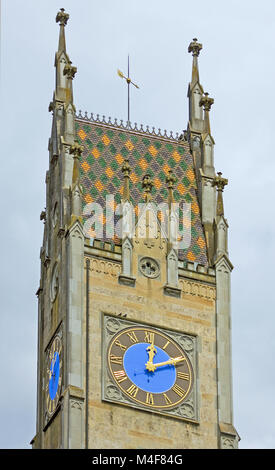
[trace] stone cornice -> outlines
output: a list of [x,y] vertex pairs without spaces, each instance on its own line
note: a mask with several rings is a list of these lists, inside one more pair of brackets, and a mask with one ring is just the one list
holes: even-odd
[[211,286],[206,284],[206,283],[189,280],[181,278],[179,280],[179,285],[182,290],[182,293],[186,295],[190,295],[204,298],[210,300],[215,300],[216,298],[216,290],[215,286]]

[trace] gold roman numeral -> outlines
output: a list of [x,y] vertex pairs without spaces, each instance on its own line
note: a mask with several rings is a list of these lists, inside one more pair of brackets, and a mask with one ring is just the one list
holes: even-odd
[[183,397],[186,393],[187,392],[176,383],[172,388],[172,389],[175,393],[181,397]]
[[148,392],[146,396],[146,404],[153,405],[154,405],[154,401],[153,394]]
[[120,383],[126,380],[127,378],[126,374],[124,370],[119,370],[121,371],[116,371],[115,370],[114,375],[117,381],[118,382]]
[[178,377],[179,378],[183,380],[188,380],[189,382],[190,376],[188,373],[179,372],[177,373]]
[[170,343],[170,341],[167,341],[165,345],[164,345],[162,349],[165,350]]
[[125,345],[121,344],[117,339],[115,342],[115,344],[119,347],[124,351],[127,349]]
[[133,397],[137,397],[136,396],[139,390],[139,388],[133,384],[126,390],[127,392],[127,393]]
[[155,334],[156,333],[152,332],[145,331],[145,334],[144,341],[149,343],[154,344],[154,338]]
[[122,357],[116,356],[112,354],[110,356],[110,361],[115,364],[122,365]]
[[172,402],[168,396],[166,395],[168,394],[163,393],[163,394],[166,404],[172,404]]
[[127,334],[132,342],[134,343],[138,343],[138,338],[136,336],[135,332],[133,331],[129,333],[127,333]]

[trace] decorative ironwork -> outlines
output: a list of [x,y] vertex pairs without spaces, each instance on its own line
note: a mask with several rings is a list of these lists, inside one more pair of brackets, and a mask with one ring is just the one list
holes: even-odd
[[160,128],[156,129],[153,125],[151,129],[150,126],[141,124],[138,126],[136,122],[133,124],[130,122],[126,122],[125,125],[123,120],[120,120],[120,125],[117,118],[112,121],[110,116],[107,121],[105,114],[100,118],[99,114],[90,113],[89,117],[87,111],[82,116],[82,112],[80,109],[76,118],[83,121],[87,121],[95,123],[109,125],[107,126],[129,130],[136,131],[140,133],[141,132],[148,135],[157,136],[169,140],[177,141],[182,140],[182,135],[185,135],[186,131],[176,132],[174,136],[173,131],[167,132],[166,128],[163,132]]

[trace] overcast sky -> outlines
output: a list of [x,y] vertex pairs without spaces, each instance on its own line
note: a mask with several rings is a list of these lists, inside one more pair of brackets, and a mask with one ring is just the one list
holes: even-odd
[[58,42],[59,27],[55,22],[56,13],[62,6],[71,16],[66,28],[67,50],[73,63],[79,69],[74,81],[74,97],[76,109],[127,120],[127,88],[117,74],[117,68],[127,72],[127,56],[129,52],[132,78],[141,88],[131,90],[131,121],[178,132],[186,128],[188,113],[187,90],[191,75],[192,56],[186,51],[192,38],[196,37],[204,44],[199,59],[200,79],[204,88],[215,100],[211,113],[211,128],[215,143],[215,167],[230,181],[224,192],[225,215],[230,225],[229,238],[230,258],[235,268],[232,274],[232,335],[233,355],[234,423],[241,437],[240,448],[275,448],[274,303],[274,244],[275,154],[274,150],[275,16],[275,0],[226,0],[199,0],[195,2],[180,0],[77,0],[50,0],[2,0],[1,63],[1,199],[1,229],[0,236],[1,258],[1,287],[0,344],[1,370],[0,405],[0,448],[30,448],[29,443],[35,433],[37,333],[37,300],[35,294],[39,284],[40,269],[39,254],[42,238],[43,225],[38,218],[45,205],[45,173],[48,167],[48,140],[51,128],[51,116],[47,109],[54,89],[54,57]]

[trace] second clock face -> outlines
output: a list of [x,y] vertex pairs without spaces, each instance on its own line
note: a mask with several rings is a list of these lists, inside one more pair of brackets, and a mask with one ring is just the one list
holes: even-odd
[[56,336],[53,341],[49,352],[48,365],[47,369],[48,379],[46,387],[46,393],[47,410],[50,415],[54,412],[57,406],[60,395],[61,385],[61,379],[62,359],[61,355],[62,351],[62,344],[59,336]]
[[123,393],[133,400],[147,407],[155,409],[169,409],[178,405],[186,399],[193,385],[193,374],[192,367],[188,358],[181,346],[172,339],[165,332],[161,332],[152,328],[138,327],[131,327],[121,331],[111,340],[108,350],[108,364],[111,375]]

